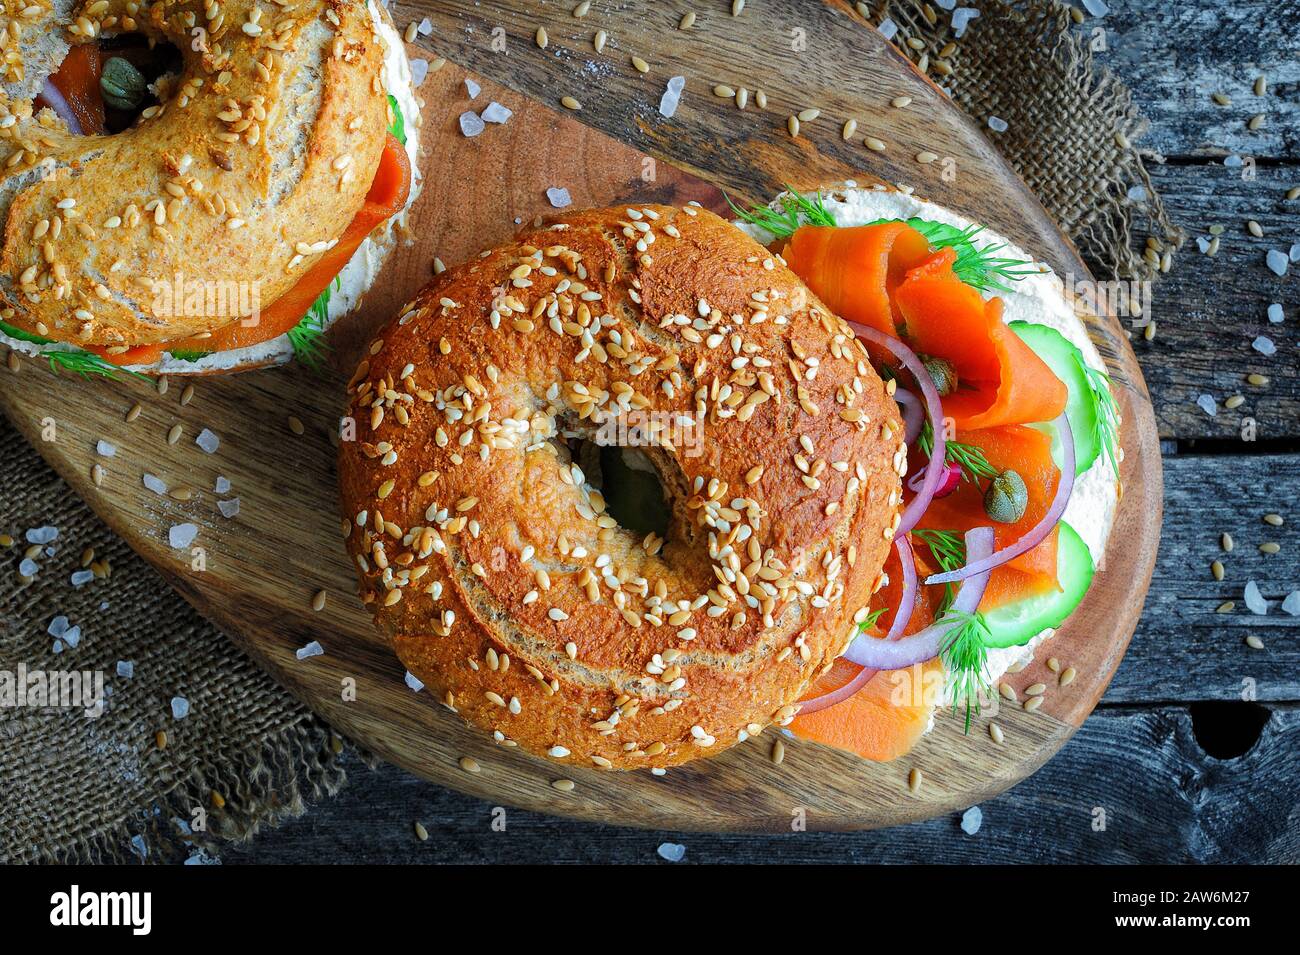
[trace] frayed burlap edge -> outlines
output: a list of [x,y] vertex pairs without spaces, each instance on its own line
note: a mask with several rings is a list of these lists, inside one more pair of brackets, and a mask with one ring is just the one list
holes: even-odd
[[1106,278],[1152,280],[1169,269],[1186,236],[1171,220],[1134,144],[1148,129],[1127,87],[1108,70],[1096,66],[1090,44],[1074,32],[1070,9],[1054,0],[964,0],[963,5],[981,11],[957,40],[947,14],[919,0],[891,0],[873,15],[865,3],[856,6],[877,28],[887,18],[899,28],[892,41],[913,62],[950,93],[954,101],[981,125],[993,114],[1009,123],[1009,133],[989,136],[1086,259]]
[[[182,778],[172,781],[156,803],[58,847],[33,843],[29,856],[0,862],[80,863],[87,864],[166,864],[217,857],[224,843],[248,841],[265,826],[274,827],[287,819],[303,815],[310,801],[337,794],[348,778],[338,759],[344,747],[341,738],[317,718],[305,713],[301,719],[276,733],[252,741],[234,752],[221,752],[203,760]],[[206,807],[206,832],[189,831],[195,806]],[[220,807],[213,798],[213,793],[223,793]]]

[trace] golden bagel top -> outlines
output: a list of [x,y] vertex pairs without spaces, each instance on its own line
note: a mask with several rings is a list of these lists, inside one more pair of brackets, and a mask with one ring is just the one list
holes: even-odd
[[[896,526],[906,454],[897,407],[850,329],[823,306],[779,258],[719,217],[700,209],[642,205],[568,214],[437,277],[378,338],[350,384],[350,420],[339,449],[346,543],[359,569],[362,595],[405,665],[439,701],[507,744],[601,768],[660,767],[715,753],[794,715],[797,699],[848,644],[875,588]],[[632,449],[658,473],[670,514],[663,535],[624,528],[607,510],[599,454],[588,453],[604,444]]]
[[[343,232],[363,202],[383,147],[389,108],[381,80],[384,51],[367,4],[361,0],[210,0],[203,2],[91,0],[72,8],[63,0],[39,0],[0,19],[0,188],[3,246],[0,250],[0,318],[21,329],[60,341],[117,350],[209,333],[242,317],[159,308],[153,284],[174,281],[254,285],[262,308],[283,294]],[[158,81],[159,104],[146,109],[134,127],[113,136],[75,135],[48,109],[33,115],[33,98],[62,59],[67,44],[128,31],[173,44],[182,52],[182,72]]]

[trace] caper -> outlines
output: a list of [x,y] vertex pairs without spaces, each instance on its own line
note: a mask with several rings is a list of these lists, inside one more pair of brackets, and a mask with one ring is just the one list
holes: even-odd
[[1028,501],[1026,485],[1021,477],[1015,470],[1006,469],[993,478],[984,496],[984,509],[989,518],[1000,523],[1012,524],[1018,521],[1024,516]]
[[931,356],[922,356],[922,362],[933,382],[938,393],[942,397],[948,396],[957,390],[958,384],[958,374],[952,363],[942,358]]
[[147,85],[144,76],[133,64],[121,57],[111,57],[105,62],[100,80],[100,87],[105,104],[110,108],[127,111],[136,109],[143,100]]

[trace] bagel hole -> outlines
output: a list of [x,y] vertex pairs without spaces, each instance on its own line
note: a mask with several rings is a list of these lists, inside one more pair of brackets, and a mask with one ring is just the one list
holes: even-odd
[[[128,61],[142,75],[146,85],[142,100],[131,109],[115,109],[105,101],[103,90],[97,84],[95,89],[87,91],[82,87],[84,79],[79,70],[72,70],[67,56],[56,72],[46,80],[46,85],[56,87],[65,100],[77,99],[84,100],[87,94],[104,106],[104,134],[111,135],[126,131],[134,126],[144,110],[171,97],[175,80],[180,74],[183,63],[180,49],[168,41],[157,41],[139,33],[124,33],[100,38],[93,43],[101,77],[104,63],[115,57]],[[43,93],[36,97],[35,107],[56,109],[50,97]]]
[[641,535],[653,533],[666,538],[671,515],[662,481],[657,468],[649,457],[635,448],[596,445],[598,458],[600,487],[606,503],[606,512],[622,527]]

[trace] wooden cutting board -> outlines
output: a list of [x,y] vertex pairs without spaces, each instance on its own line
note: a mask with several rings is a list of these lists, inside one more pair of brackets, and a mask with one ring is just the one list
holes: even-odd
[[[815,61],[787,52],[776,71],[769,62],[790,40],[763,16],[704,13],[688,32],[675,29],[681,12],[595,13],[581,20],[541,4],[437,4],[425,0],[395,10],[399,28],[428,14],[437,29],[413,57],[447,56],[473,68],[482,92],[470,102],[463,69],[450,63],[423,83],[424,192],[412,213],[413,242],[395,254],[358,314],[335,339],[336,369],[323,376],[295,367],[196,381],[191,401],[183,404],[184,379],[173,379],[165,391],[133,382],[56,380],[42,363],[25,359],[17,373],[0,370],[0,406],[57,471],[184,596],[339,731],[381,756],[432,780],[492,801],[609,823],[683,829],[861,828],[896,824],[971,805],[1019,781],[1050,757],[1094,708],[1129,643],[1151,577],[1161,514],[1161,467],[1153,415],[1133,354],[1113,316],[1090,316],[1089,328],[1119,385],[1125,491],[1104,566],[1082,606],[1028,668],[1006,680],[1019,690],[1038,681],[1051,687],[1036,713],[1008,703],[976,720],[969,735],[946,713],[910,755],[886,765],[790,738],[781,765],[769,758],[776,732],[667,774],[599,772],[501,748],[404,683],[404,672],[363,612],[338,530],[333,438],[358,345],[428,279],[435,255],[449,264],[468,258],[550,209],[546,189],[567,187],[576,207],[631,201],[701,204],[725,213],[720,187],[742,200],[769,199],[785,181],[800,187],[877,177],[904,184],[1011,237],[1063,273],[1087,276],[1079,257],[976,127],[876,33],[838,4],[800,3],[798,21],[818,43]],[[767,111],[711,95],[714,83],[760,88],[748,64],[768,56]],[[456,117],[494,100],[515,111],[509,122],[467,140]],[[661,118],[656,107],[669,75],[687,75],[687,90],[675,119]],[[142,484],[145,471],[193,494],[186,502],[155,494]],[[786,116],[813,105],[824,113],[794,138],[786,130]],[[172,549],[167,532],[182,522],[199,526],[193,549]],[[1044,664],[1050,656],[1079,674],[1066,688]],[[221,439],[211,455],[194,444],[204,427]],[[325,654],[299,661],[295,651],[315,640]],[[594,52],[592,34],[603,27],[610,33],[603,56]],[[861,146],[868,133],[890,144],[882,155]],[[849,143],[839,133],[846,118],[858,119],[858,135]],[[238,516],[222,517],[216,502],[236,496]],[[996,745],[987,732],[990,714],[1006,733]],[[646,76],[630,67],[632,52],[652,64]],[[49,417],[57,420],[57,441],[41,440]],[[101,438],[117,447],[111,459],[95,455]],[[582,111],[559,109],[564,94],[580,99]],[[915,767],[925,780],[914,794],[906,783]],[[544,51],[532,39],[543,23],[550,36]],[[483,770],[468,774],[458,764],[468,754]],[[504,29],[505,50],[491,47],[495,26]],[[913,158],[926,149],[942,159],[925,165]],[[213,492],[218,475],[231,481],[229,494]],[[550,785],[560,777],[577,782],[569,793]],[[310,605],[320,589],[329,595],[322,612]],[[914,100],[906,109],[888,105],[903,94]],[[139,401],[144,410],[129,424],[126,413]],[[174,445],[166,437],[178,423],[184,433]],[[301,436],[289,426],[290,415],[306,424]]]

